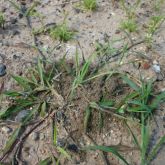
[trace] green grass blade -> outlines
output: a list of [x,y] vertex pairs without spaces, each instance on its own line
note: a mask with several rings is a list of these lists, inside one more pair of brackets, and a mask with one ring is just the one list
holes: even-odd
[[29,80],[28,79],[21,76],[12,76],[14,80],[16,80],[18,84],[24,88],[26,91],[26,89],[30,89],[30,83],[33,84],[33,82]]
[[4,149],[3,149],[0,151],[4,154],[8,152],[13,146],[20,134],[23,130],[23,126],[22,128],[21,126],[15,130],[10,137],[5,146]]
[[38,2],[34,2],[30,8],[26,11],[25,16],[27,16],[25,17],[30,16],[31,12],[33,12],[35,7],[36,7],[37,3]]
[[43,64],[42,64],[40,59],[38,59],[38,65],[37,66],[40,79],[42,87],[43,85],[44,87],[44,81],[43,68]]
[[57,127],[55,123],[53,123],[53,144],[56,145],[57,145]]
[[141,149],[141,147],[139,143],[137,138],[136,137],[136,136],[133,132],[130,127],[127,123],[126,121],[125,123],[126,125],[133,138],[134,142],[140,151]]
[[85,63],[82,68],[80,72],[80,73],[79,77],[81,82],[82,82],[89,69],[90,63],[90,61],[89,61],[85,62]]
[[88,126],[89,125],[90,119],[92,112],[90,107],[87,107],[85,111],[84,125],[84,131],[87,132]]
[[27,103],[23,105],[13,105],[9,107],[6,111],[0,113],[0,119],[6,119],[10,117],[14,114],[17,113],[22,110],[26,107],[31,105],[34,103],[28,103],[30,102]]
[[101,132],[102,127],[103,129],[104,123],[103,112],[99,111],[99,121],[98,122],[99,132]]
[[68,159],[71,160],[71,156],[65,151],[66,150],[58,146],[57,149],[60,153]]
[[151,160],[155,157],[158,152],[160,148],[165,142],[165,135],[162,137],[161,138],[159,141],[154,147],[149,155],[147,159],[147,161],[149,164]]
[[76,46],[76,53],[75,57],[76,69],[76,76],[78,76],[80,63],[79,58],[78,50]]
[[12,90],[8,91],[5,91],[4,94],[11,97],[17,97],[22,95],[20,93],[16,91],[10,91]]
[[129,165],[129,164],[121,154],[119,154],[119,153],[115,147],[105,146],[96,145],[92,146],[89,146],[83,149],[88,150],[100,150],[104,152],[109,152],[113,154],[119,158],[121,160],[127,165]]
[[146,126],[145,123],[144,115],[142,112],[141,117],[142,122],[141,129],[141,163],[142,165],[145,164],[146,160],[147,151],[149,143],[150,136],[149,131],[149,121],[148,121]]
[[40,115],[41,117],[45,117],[46,113],[47,105],[48,104],[44,101],[41,106],[41,110]]
[[9,1],[14,7],[14,8],[18,10],[18,11],[22,11],[21,10],[18,4],[17,4],[11,0],[6,0]]
[[22,125],[24,125],[28,124],[29,121],[33,119],[33,115],[35,115],[35,114],[38,110],[40,105],[36,108],[35,107],[31,110],[29,111],[31,112],[27,115],[26,116],[23,120],[22,123]]
[[52,164],[52,160],[51,157],[49,157],[45,159],[40,161],[37,165],[48,165]]
[[132,88],[136,91],[139,91],[139,88],[136,83],[135,83],[126,76],[122,75],[121,78]]
[[165,92],[162,92],[162,93],[156,96],[155,97],[152,101],[151,106],[149,106],[153,109],[157,108],[157,107],[161,101],[165,100]]

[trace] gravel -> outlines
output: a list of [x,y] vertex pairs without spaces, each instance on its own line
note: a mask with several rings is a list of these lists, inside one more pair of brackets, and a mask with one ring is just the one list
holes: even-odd
[[6,66],[4,64],[0,64],[0,77],[4,77],[2,76],[6,75]]

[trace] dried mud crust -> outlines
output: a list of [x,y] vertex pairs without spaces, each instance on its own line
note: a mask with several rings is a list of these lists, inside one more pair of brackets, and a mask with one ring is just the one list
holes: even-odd
[[[99,7],[97,11],[93,13],[87,12],[83,12],[77,13],[74,8],[74,4],[59,5],[66,2],[53,0],[45,1],[37,7],[37,11],[39,11],[45,16],[44,21],[45,24],[52,23],[60,23],[63,19],[63,11],[69,11],[68,19],[68,23],[70,27],[78,31],[76,38],[79,42],[86,58],[94,51],[94,44],[96,40],[103,41],[104,33],[108,34],[109,38],[118,37],[121,35],[116,33],[120,23],[124,18],[124,13],[116,1],[116,7],[113,7],[109,1],[99,1]],[[33,38],[26,24],[25,19],[18,19],[18,12],[5,0],[0,0],[0,8],[6,8],[4,13],[8,22],[5,29],[6,30],[0,29],[0,52],[4,57],[3,61],[7,67],[7,76],[0,78],[0,89],[6,90],[16,88],[15,84],[11,78],[10,74],[15,74],[22,75],[34,62],[39,55],[37,51],[27,45],[33,45]],[[84,134],[83,120],[84,118],[84,110],[88,105],[87,98],[91,101],[99,101],[101,96],[101,92],[108,93],[107,98],[116,98],[119,100],[130,90],[125,86],[123,91],[119,87],[122,83],[114,78],[109,80],[101,87],[101,80],[94,80],[91,84],[78,89],[78,94],[71,105],[59,115],[58,131],[59,129],[59,139],[69,144],[75,144],[79,147],[93,143]],[[131,136],[120,120],[110,115],[105,114],[104,127],[100,133],[98,129],[98,113],[96,109],[94,113],[88,134],[97,144],[112,145],[116,145],[121,144],[127,146],[133,146],[132,140]],[[22,158],[30,165],[34,164],[50,155],[51,145],[51,127],[49,121],[47,121],[38,128],[35,132],[39,133],[41,137],[37,140],[34,140],[31,136],[27,139],[22,150]],[[88,165],[102,165],[103,161],[98,152],[93,152],[91,151],[86,153],[82,152],[78,153],[72,152],[73,161],[69,161],[63,160],[62,164],[71,165],[75,164]],[[162,28],[159,33],[154,36],[155,43],[153,48],[159,53],[148,52],[147,55],[153,60],[159,61],[163,73],[165,73],[164,67],[165,63],[165,30]],[[45,52],[46,56],[53,61],[61,57],[67,52],[67,58],[72,59],[74,55],[75,46],[77,43],[73,41],[68,41],[70,42],[62,44],[51,54]],[[155,116],[159,127],[157,127],[153,124],[156,136],[153,143],[160,137],[165,134],[164,127],[165,106],[163,104],[156,112]],[[147,0],[138,12],[139,17],[137,21],[142,22],[148,19],[149,15],[152,15],[152,1]],[[73,80],[72,77],[63,76],[61,79],[61,87],[58,89],[65,99],[69,92],[69,88]],[[42,47],[50,48],[60,43],[51,39],[48,34],[38,36],[39,41],[38,45]],[[127,151],[125,148],[124,154],[127,160],[133,164],[139,165],[139,151]],[[152,165],[164,165],[164,147],[153,162]],[[131,65],[126,65],[119,70],[128,72],[138,77],[139,71]],[[6,141],[12,133],[6,134],[0,129],[0,148],[4,147]],[[151,67],[148,71],[141,68],[140,70],[145,78],[156,76]],[[155,83],[155,90],[160,91],[165,88],[165,80]],[[111,164],[117,165],[122,164],[120,161],[110,154],[107,155]],[[35,28],[41,25],[38,19],[32,18],[32,26]],[[137,136],[140,136],[140,132],[136,125],[131,125]],[[17,18],[17,23],[13,25],[10,21],[11,18]],[[145,45],[141,45],[136,49],[145,49]],[[126,60],[137,58],[130,55]],[[19,34],[14,34],[15,30],[18,30]],[[30,6],[31,2],[27,2],[27,5]],[[115,66],[114,62],[110,67]],[[58,155],[53,149],[55,155]],[[118,91],[113,95],[114,91]],[[11,126],[14,130],[15,126]],[[10,158],[6,160],[8,162]]]

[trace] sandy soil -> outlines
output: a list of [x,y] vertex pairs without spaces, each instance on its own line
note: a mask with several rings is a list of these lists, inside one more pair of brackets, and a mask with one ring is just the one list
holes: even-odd
[[[37,36],[38,40],[38,45],[44,52],[45,57],[54,62],[65,54],[68,60],[72,60],[75,55],[76,47],[78,47],[80,58],[82,54],[87,59],[95,50],[95,46],[96,42],[105,43],[105,35],[111,41],[125,37],[125,33],[119,29],[121,21],[126,19],[125,13],[121,8],[120,4],[117,0],[113,6],[111,0],[98,0],[98,9],[94,12],[84,11],[80,11],[76,9],[74,1],[56,0],[42,0],[36,9],[40,14],[44,16],[43,21],[44,25],[53,23],[58,24],[62,22],[64,17],[64,13],[67,13],[67,22],[70,28],[77,31],[74,39],[65,43],[61,43],[57,40],[53,40],[48,34],[42,34]],[[15,88],[15,82],[11,79],[11,74],[16,74],[21,75],[30,67],[34,64],[39,54],[32,46],[34,41],[29,28],[27,25],[25,18],[19,18],[19,13],[7,0],[0,0],[0,9],[4,14],[6,19],[5,28],[0,28],[0,63],[6,64],[7,70],[7,74],[0,78],[0,92]],[[148,52],[146,44],[137,45],[134,49],[142,52],[146,55],[146,59],[135,55],[133,51],[129,52],[128,56],[123,58],[123,62],[137,59],[141,59],[141,67],[138,69],[131,64],[122,66],[119,70],[123,72],[128,72],[136,77],[138,77],[140,71],[145,79],[152,78],[156,80],[157,76],[152,67],[154,61],[157,61],[161,68],[162,75],[165,75],[165,23],[163,23],[160,28],[154,36],[153,48]],[[93,143],[83,134],[83,122],[84,110],[87,106],[86,102],[79,91],[77,98],[73,101],[73,105],[62,113],[66,116],[59,119],[58,127],[59,133],[58,138],[61,143],[75,144],[79,147]],[[123,125],[122,121],[110,115],[105,116],[105,126],[100,133],[97,128],[98,113],[96,112],[88,135],[99,145],[121,145],[133,147],[133,140],[127,129]],[[37,129],[34,134],[28,137],[23,147],[22,154],[23,160],[29,165],[37,164],[41,160],[50,155],[51,145],[51,124],[46,122]],[[133,40],[139,40],[144,37],[145,31],[143,26],[149,19],[153,15],[158,14],[153,9],[153,0],[142,1],[142,3],[137,11],[137,20],[139,24],[139,32],[132,35]],[[72,161],[63,161],[63,164],[71,165],[75,164],[86,165],[102,165],[104,163],[98,152],[91,152],[85,153],[79,152],[70,152],[73,158]],[[165,136],[165,103],[156,110],[154,117],[157,122],[157,125],[153,122],[152,130],[153,138],[152,142],[155,143],[159,137]],[[86,97],[91,101],[98,101],[100,97],[100,81],[98,78],[89,86],[84,87]],[[140,165],[140,156],[137,150],[124,149],[123,154],[130,163],[134,165]],[[104,86],[104,92],[113,93],[122,83],[112,77]],[[61,80],[63,97],[65,98],[69,92],[68,87],[71,83],[73,79],[69,77],[63,77]],[[151,165],[164,165],[165,158],[164,157],[165,149],[163,146],[159,153],[153,161]],[[3,131],[3,126],[0,126],[0,148],[3,148],[6,141],[11,134]],[[160,91],[165,90],[165,78],[163,76],[161,81],[155,81],[155,90]],[[32,17],[31,20],[32,28],[37,29],[43,26],[38,18]],[[123,163],[110,154],[107,154],[110,164],[118,165]],[[138,138],[140,138],[140,129],[135,125],[130,122],[130,126],[134,129]],[[112,60],[114,61],[108,67],[113,69],[119,61],[118,57]],[[123,40],[115,44],[116,49],[123,44]],[[143,64],[147,61],[151,67],[146,69]],[[120,93],[116,98],[119,100],[124,96]],[[161,7],[161,13],[165,12],[165,5]],[[31,6],[32,2],[28,0],[26,6]],[[35,133],[37,133],[40,138],[34,139]],[[51,53],[49,52],[53,47],[57,47]],[[9,125],[10,128],[15,129],[15,125]],[[123,93],[129,92],[124,88]],[[8,162],[11,158],[8,158],[4,161]]]

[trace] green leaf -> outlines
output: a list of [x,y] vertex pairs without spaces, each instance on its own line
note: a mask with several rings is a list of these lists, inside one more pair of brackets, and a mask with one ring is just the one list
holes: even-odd
[[45,101],[44,101],[41,106],[41,112],[40,113],[41,117],[44,117],[46,115],[46,111],[47,105]]
[[26,17],[29,16],[30,16],[30,15],[34,10],[34,9],[38,3],[39,2],[34,2],[30,8],[26,11],[25,15]]
[[121,156],[115,147],[105,146],[97,145],[93,145],[95,146],[89,146],[83,149],[88,150],[100,150],[104,152],[109,152],[113,154],[123,161],[126,165],[130,165],[129,164],[122,155]]
[[82,68],[80,72],[80,76],[79,74],[80,78],[81,82],[82,82],[89,69],[90,63],[90,61],[89,61],[85,62],[85,63]]
[[130,127],[127,123],[126,121],[125,123],[126,125],[133,138],[134,142],[139,149],[141,150],[141,147],[139,143],[137,138],[136,137],[136,136],[133,132]]
[[28,110],[30,111],[30,113],[26,115],[27,116],[23,119],[22,124],[22,125],[26,125],[29,121],[33,119],[33,115],[38,111],[38,106],[36,109],[35,106],[32,110]]
[[3,150],[2,148],[1,152],[3,152],[3,154],[7,153],[13,146],[16,141],[17,139],[18,141],[18,138],[24,129],[21,125],[20,127],[15,130],[10,137],[5,146]]
[[40,79],[42,87],[43,85],[44,87],[44,81],[43,68],[43,64],[42,64],[40,59],[38,59],[38,65],[37,65]]
[[104,123],[104,122],[103,118],[104,120],[103,116],[103,112],[99,111],[99,121],[98,125],[99,129],[99,132],[101,132],[101,128],[102,130]]
[[88,127],[91,114],[91,108],[89,107],[87,107],[85,111],[84,125],[84,131],[87,132]]
[[53,162],[52,161],[51,157],[49,157],[45,159],[40,161],[38,164],[39,165],[49,165]]
[[141,135],[142,139],[141,142],[142,140],[141,145],[141,164],[145,164],[146,160],[146,156],[149,143],[150,138],[149,129],[149,120],[147,121],[147,125],[145,125],[145,122],[144,115],[142,112],[141,117],[142,122],[141,129]]
[[110,100],[103,100],[97,104],[100,104],[98,105],[104,108],[106,108],[114,106],[114,101]]
[[8,96],[13,97],[21,96],[21,93],[20,93],[16,91],[5,91],[4,94]]
[[152,101],[151,105],[149,106],[153,109],[157,108],[160,102],[164,100],[165,100],[165,92],[162,92],[162,93],[156,96],[155,97]]
[[53,144],[56,145],[57,143],[57,127],[55,123],[53,123]]
[[12,76],[14,80],[15,79],[16,80],[18,84],[24,88],[26,91],[28,89],[29,91],[30,87],[30,83],[33,84],[33,82],[29,80],[28,79],[21,76]]
[[122,75],[121,78],[132,88],[136,91],[139,91],[139,88],[136,83],[135,83],[126,76]]
[[142,103],[138,100],[133,100],[128,102],[130,104],[131,104],[139,106],[140,107],[138,107],[140,111],[146,111],[150,113],[151,111],[151,109],[149,108],[150,107]]
[[65,151],[66,150],[58,146],[57,149],[61,154],[70,160],[71,160],[71,156]]
[[6,0],[9,1],[15,8],[16,9],[20,12],[21,10],[18,4],[17,4],[11,0]]
[[17,113],[22,110],[26,107],[31,105],[33,104],[28,102],[27,104],[21,105],[13,105],[9,107],[6,111],[0,113],[0,119],[5,119],[10,117],[14,114]]

